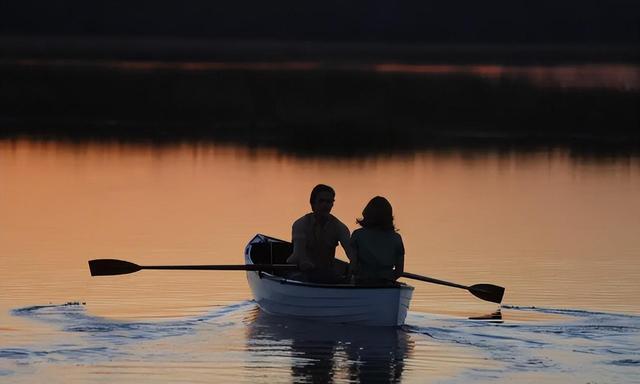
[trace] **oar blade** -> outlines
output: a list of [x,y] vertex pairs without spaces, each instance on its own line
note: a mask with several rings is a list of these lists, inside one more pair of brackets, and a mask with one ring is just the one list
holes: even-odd
[[477,284],[469,287],[468,291],[477,297],[483,300],[496,303],[501,303],[505,292],[505,288],[498,286],[490,284]]
[[130,262],[114,259],[96,259],[89,261],[89,265],[91,276],[105,276],[127,274],[137,272],[142,268],[138,265]]

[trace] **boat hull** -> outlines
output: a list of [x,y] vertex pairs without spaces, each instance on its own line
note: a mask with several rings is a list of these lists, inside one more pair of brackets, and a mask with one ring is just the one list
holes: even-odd
[[[364,287],[351,284],[317,284],[292,280],[285,277],[263,272],[247,271],[248,281],[256,302],[262,310],[270,314],[333,323],[344,323],[374,326],[398,326],[404,324],[414,287],[401,283],[396,286]],[[245,250],[245,262],[253,265],[252,247],[258,244],[283,241],[257,234],[249,243]]]

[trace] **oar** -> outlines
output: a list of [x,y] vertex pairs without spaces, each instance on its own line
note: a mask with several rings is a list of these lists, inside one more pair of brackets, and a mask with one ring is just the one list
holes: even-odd
[[[89,261],[90,272],[92,276],[104,276],[134,273],[144,269],[169,270],[233,270],[256,271],[291,270],[297,270],[298,266],[294,264],[263,264],[241,265],[185,265],[141,266],[127,261],[114,259],[96,259]],[[403,272],[402,277],[458,288],[465,289],[477,297],[484,300],[497,303],[501,303],[504,293],[504,288],[490,284],[478,284],[471,286],[466,286],[411,273]]]
[[89,267],[92,276],[104,276],[125,274],[134,273],[143,269],[172,270],[233,270],[256,271],[291,270],[298,270],[297,265],[291,264],[264,264],[242,265],[178,265],[170,266],[166,265],[160,266],[143,266],[123,260],[111,259],[96,259],[89,261]]
[[436,284],[459,288],[467,290],[480,299],[496,303],[501,303],[505,289],[502,287],[490,284],[476,284],[471,286],[467,286],[428,277],[407,272],[403,272],[402,277],[423,281]]

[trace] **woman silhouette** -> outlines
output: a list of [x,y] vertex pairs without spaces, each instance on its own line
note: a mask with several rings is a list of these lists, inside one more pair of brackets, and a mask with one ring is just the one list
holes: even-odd
[[351,265],[356,284],[376,285],[392,283],[402,275],[404,267],[404,248],[402,238],[397,232],[393,222],[392,205],[383,197],[377,196],[369,201],[362,213],[362,218],[355,221],[362,227],[353,232],[350,241],[353,254]]

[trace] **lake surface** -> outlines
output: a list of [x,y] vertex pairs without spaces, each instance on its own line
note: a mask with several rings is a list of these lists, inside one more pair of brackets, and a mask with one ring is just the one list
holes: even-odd
[[[198,143],[168,145],[2,140],[0,144],[0,376],[2,383],[61,382],[344,382],[399,381],[409,383],[526,382],[640,382],[640,161],[639,157],[584,158],[563,150],[491,152],[482,150],[413,152],[356,158],[298,157],[271,150]],[[410,281],[416,288],[405,327],[383,330],[302,323],[261,314],[252,300],[244,272],[184,271],[144,271],[130,275],[90,278],[86,261],[97,258],[119,258],[142,264],[234,264],[241,263],[245,244],[258,232],[289,240],[291,222],[309,210],[308,193],[320,181],[336,187],[334,213],[353,229],[367,200],[376,195],[386,196],[393,204],[396,223],[405,242],[407,271],[464,284],[491,283],[506,287],[501,322],[472,321],[467,318],[497,311],[497,305],[480,301],[462,290]]]

